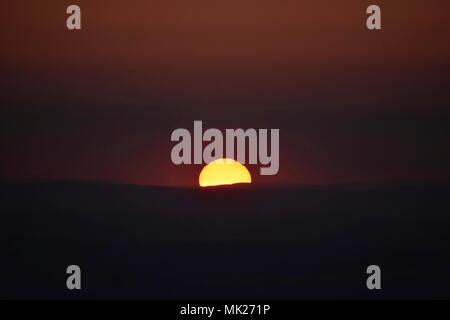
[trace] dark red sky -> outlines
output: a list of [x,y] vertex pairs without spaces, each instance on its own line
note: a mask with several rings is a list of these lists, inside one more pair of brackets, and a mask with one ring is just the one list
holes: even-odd
[[[365,8],[373,2],[352,0],[346,1],[246,1],[177,0],[169,1],[44,1],[22,1],[2,2],[0,6],[2,49],[0,53],[1,81],[1,177],[101,180],[163,185],[192,185],[196,180],[200,166],[177,167],[170,163],[170,133],[175,128],[192,126],[193,120],[203,120],[205,127],[236,128],[280,128],[280,174],[274,177],[253,176],[255,181],[312,183],[417,181],[450,179],[449,163],[450,111],[450,3],[446,1],[375,1],[382,9],[383,31],[371,32],[365,28]],[[82,8],[83,30],[70,33],[65,27],[65,8],[74,2]]]

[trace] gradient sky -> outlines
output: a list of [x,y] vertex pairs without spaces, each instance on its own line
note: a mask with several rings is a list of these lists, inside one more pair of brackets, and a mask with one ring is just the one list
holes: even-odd
[[[176,127],[192,128],[193,120],[203,120],[205,127],[234,128],[280,128],[280,173],[273,177],[258,177],[258,167],[250,168],[255,182],[288,182],[314,184],[335,183],[366,183],[449,180],[450,176],[450,22],[450,3],[445,0],[423,1],[419,0],[375,1],[382,9],[382,31],[370,32],[365,27],[365,10],[371,1],[311,1],[242,0],[236,1],[177,0],[143,1],[134,0],[18,1],[0,3],[2,49],[0,53],[1,105],[0,175],[4,178],[41,178],[109,181],[161,185],[194,185],[202,166],[174,166],[170,160],[170,134]],[[65,29],[66,7],[74,2],[82,8],[82,30],[73,32]]]

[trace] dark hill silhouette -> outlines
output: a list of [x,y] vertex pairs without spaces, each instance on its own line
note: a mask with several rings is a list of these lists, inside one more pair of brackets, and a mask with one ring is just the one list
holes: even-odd
[[[275,188],[241,185],[210,189],[192,188],[149,187],[116,184],[58,181],[20,182],[9,181],[1,184],[1,211],[0,238],[2,246],[0,298],[122,298],[179,299],[252,298],[256,299],[341,298],[450,298],[450,232],[450,189],[449,185],[377,187],[345,186],[279,186]],[[65,268],[71,264],[79,264],[83,273],[83,289],[80,293],[65,289]],[[382,292],[367,291],[365,268],[371,264],[380,265],[382,270]]]

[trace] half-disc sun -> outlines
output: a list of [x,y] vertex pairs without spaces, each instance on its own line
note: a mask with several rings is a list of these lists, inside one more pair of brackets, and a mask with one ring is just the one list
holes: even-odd
[[251,177],[250,173],[246,167],[240,163],[232,159],[218,159],[206,165],[202,170],[199,177],[199,185],[203,187],[225,185],[229,185],[239,183],[251,183]]

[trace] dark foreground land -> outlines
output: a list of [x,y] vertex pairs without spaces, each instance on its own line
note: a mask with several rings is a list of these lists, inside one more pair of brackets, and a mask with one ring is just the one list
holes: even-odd
[[[48,182],[19,183],[6,181],[0,185],[0,239],[1,243],[0,276],[0,298],[137,298],[160,299],[227,299],[376,298],[450,298],[450,187],[446,185],[419,187],[287,187],[270,188],[235,186],[213,189],[183,189],[88,183]],[[82,268],[82,290],[77,292],[66,290],[66,267],[73,263]],[[382,271],[382,291],[366,290],[366,266],[378,264]]]

